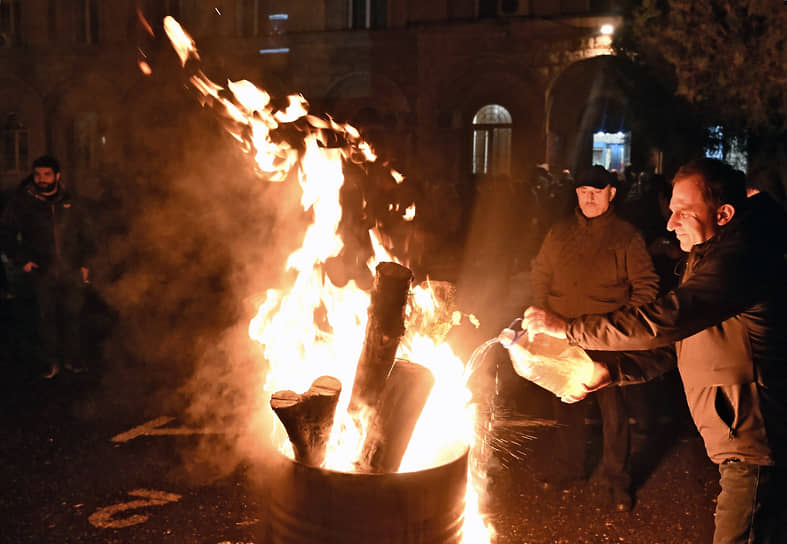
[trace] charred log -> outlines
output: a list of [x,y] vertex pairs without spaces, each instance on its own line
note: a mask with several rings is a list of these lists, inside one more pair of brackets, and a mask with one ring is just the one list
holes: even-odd
[[435,382],[432,372],[424,366],[403,360],[396,360],[381,393],[364,442],[358,467],[359,471],[380,473],[398,471],[415,427]]
[[293,447],[296,460],[312,466],[320,466],[324,461],[327,444],[333,423],[335,411],[341,390],[341,381],[330,376],[323,376],[316,379],[303,395],[287,390],[273,393],[270,404],[284,426]]
[[349,413],[355,417],[363,408],[372,408],[376,404],[393,364],[398,346],[405,329],[405,308],[413,276],[408,268],[392,262],[382,262],[376,268],[376,274],[372,292],[364,343],[358,363],[348,409]]

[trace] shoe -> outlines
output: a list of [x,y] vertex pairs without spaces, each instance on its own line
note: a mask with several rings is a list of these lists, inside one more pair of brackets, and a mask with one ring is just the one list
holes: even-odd
[[60,366],[58,362],[53,362],[49,364],[48,369],[41,374],[41,378],[48,380],[52,379],[58,375],[60,371]]
[[612,486],[610,489],[610,497],[611,503],[615,511],[623,513],[630,512],[633,507],[633,498],[630,492],[624,488]]
[[64,368],[68,371],[75,374],[81,374],[87,372],[87,368],[79,363],[73,362],[64,362]]

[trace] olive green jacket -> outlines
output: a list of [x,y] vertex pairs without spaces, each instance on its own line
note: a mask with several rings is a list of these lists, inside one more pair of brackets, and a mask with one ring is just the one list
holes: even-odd
[[574,215],[556,225],[548,232],[534,261],[531,273],[531,286],[534,306],[549,310],[565,318],[572,318],[587,314],[607,313],[622,307],[636,306],[650,302],[656,298],[658,287],[658,278],[642,237],[635,227],[617,216],[612,209],[597,218],[587,219],[577,207]]

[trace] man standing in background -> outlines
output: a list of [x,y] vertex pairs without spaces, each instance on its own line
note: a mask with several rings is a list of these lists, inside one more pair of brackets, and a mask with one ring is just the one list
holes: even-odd
[[[657,297],[658,279],[644,241],[635,227],[618,217],[610,205],[616,194],[613,175],[600,166],[594,166],[589,170],[580,174],[576,183],[578,206],[573,215],[552,227],[546,236],[532,266],[531,283],[534,305],[551,311],[567,319],[590,313],[602,313],[650,302]],[[610,501],[616,511],[630,511],[633,503],[631,492],[629,411],[622,391],[618,388],[606,388],[595,395],[601,414],[603,434],[603,449],[598,473],[599,481],[609,494]],[[563,487],[585,479],[585,405],[565,405],[555,398],[552,404],[558,425],[555,453],[559,471],[545,479],[547,484]],[[604,361],[604,352],[590,352],[591,358]]]
[[76,372],[84,371],[80,346],[80,318],[84,300],[83,285],[89,281],[87,262],[88,248],[84,216],[64,186],[58,161],[50,156],[42,156],[33,161],[33,173],[21,183],[17,191],[9,200],[0,216],[0,249],[8,258],[16,280],[15,291],[31,296],[38,315],[37,333],[39,362],[43,367],[43,377],[52,378],[63,368]]

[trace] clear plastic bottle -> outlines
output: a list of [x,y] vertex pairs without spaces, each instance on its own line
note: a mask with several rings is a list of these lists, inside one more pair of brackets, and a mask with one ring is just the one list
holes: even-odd
[[518,331],[505,328],[498,337],[499,343],[507,349],[514,368],[518,375],[550,391],[559,397],[564,398],[581,389],[584,384],[589,382],[593,373],[593,362],[582,348],[570,344],[565,340],[558,339],[545,334],[536,334],[531,341],[526,333],[514,343],[512,342]]

